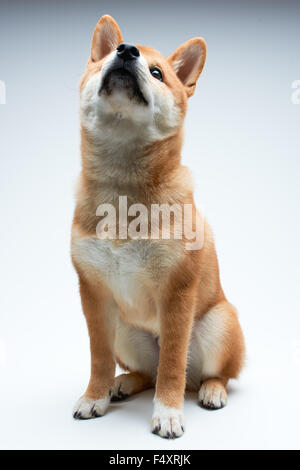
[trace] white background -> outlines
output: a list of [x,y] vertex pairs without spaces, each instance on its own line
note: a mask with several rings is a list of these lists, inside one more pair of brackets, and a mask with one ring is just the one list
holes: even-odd
[[[299,7],[296,2],[192,2],[124,2],[118,1],[0,2],[0,79],[6,82],[6,105],[0,105],[1,214],[0,275],[0,448],[18,448],[168,449],[299,448],[300,388],[299,249],[300,230],[299,219],[299,140],[300,106],[291,103],[292,82],[300,78],[299,49]],[[89,377],[89,348],[87,331],[81,309],[76,276],[71,265],[69,250],[70,229],[74,204],[73,192],[80,165],[77,83],[87,61],[92,31],[99,17],[107,12],[119,22],[126,41],[152,45],[168,56],[182,41],[201,34],[208,42],[208,59],[188,112],[183,160],[192,170],[196,183],[196,198],[214,229],[223,285],[227,297],[238,307],[247,345],[247,364],[239,380],[230,384],[228,407],[211,413],[197,406],[196,395],[187,393],[185,408],[186,434],[180,439],[170,442],[150,434],[153,391],[147,391],[122,403],[112,405],[105,417],[88,421],[74,421],[71,413],[74,402],[84,391]]]

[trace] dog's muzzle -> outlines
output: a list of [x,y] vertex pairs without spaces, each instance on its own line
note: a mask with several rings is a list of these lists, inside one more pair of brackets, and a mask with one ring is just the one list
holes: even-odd
[[119,90],[123,92],[125,91],[130,100],[134,99],[144,104],[148,104],[139,87],[137,75],[137,60],[140,55],[138,48],[129,44],[122,43],[118,46],[115,58],[109,69],[107,70],[103,79],[101,87],[99,91],[99,95],[105,94],[110,95],[114,92]]

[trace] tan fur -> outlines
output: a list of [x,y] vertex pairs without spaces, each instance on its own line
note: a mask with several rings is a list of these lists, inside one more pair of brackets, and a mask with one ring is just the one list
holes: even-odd
[[[220,284],[217,258],[210,228],[205,221],[204,244],[201,250],[186,251],[186,240],[126,240],[104,241],[96,238],[96,228],[99,221],[96,210],[100,203],[112,203],[118,212],[118,196],[127,195],[129,204],[142,203],[150,210],[152,204],[192,204],[195,212],[192,181],[189,171],[180,164],[183,122],[187,107],[187,98],[194,93],[196,82],[204,65],[206,50],[204,39],[196,38],[183,44],[167,60],[152,48],[137,46],[149,66],[158,65],[163,72],[164,84],[151,81],[154,91],[167,100],[173,98],[174,118],[179,120],[175,130],[171,131],[161,115],[160,132],[166,136],[155,141],[140,142],[140,136],[123,144],[115,143],[113,137],[109,143],[104,143],[82,123],[81,132],[82,170],[79,183],[72,232],[72,259],[79,276],[82,305],[89,329],[92,361],[91,378],[85,397],[99,399],[123,389],[123,395],[135,393],[156,383],[157,410],[154,421],[160,427],[160,406],[170,411],[181,409],[186,386],[199,389],[203,380],[208,389],[224,386],[229,378],[238,376],[244,361],[244,341],[235,310],[226,300]],[[122,39],[121,33],[113,18],[106,16],[97,24],[92,43],[92,52],[80,85],[82,94],[93,76],[101,72],[110,54]],[[121,375],[114,383],[115,359],[124,368],[132,372],[128,375]],[[180,435],[165,424],[165,434]],[[142,349],[147,346],[149,365]],[[177,430],[182,425],[174,418]],[[176,228],[172,222],[172,232]]]
[[96,282],[87,281],[84,276],[80,274],[80,269],[78,269],[80,284],[80,291],[83,310],[86,318],[90,338],[91,356],[91,375],[89,384],[85,394],[86,397],[98,399],[109,395],[114,383],[115,364],[113,347],[114,341],[114,328],[113,324],[115,320],[110,316],[113,316],[113,309],[109,295],[100,283]]
[[120,400],[149,388],[153,385],[151,378],[144,374],[139,372],[131,372],[127,374],[122,374],[116,377],[114,385],[112,392],[112,400]]

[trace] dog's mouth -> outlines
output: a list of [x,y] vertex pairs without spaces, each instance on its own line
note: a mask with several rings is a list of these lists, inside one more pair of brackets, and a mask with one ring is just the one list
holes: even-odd
[[99,95],[103,94],[110,95],[114,92],[118,91],[125,92],[129,100],[135,100],[146,105],[149,104],[148,103],[141,91],[139,87],[137,79],[134,71],[129,70],[126,68],[116,68],[108,70],[103,80],[102,85],[99,91]]

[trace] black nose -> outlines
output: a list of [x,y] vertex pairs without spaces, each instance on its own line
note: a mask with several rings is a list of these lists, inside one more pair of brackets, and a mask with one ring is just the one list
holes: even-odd
[[121,43],[117,48],[117,56],[121,58],[128,61],[128,60],[132,60],[137,58],[140,54],[138,48],[133,45],[124,43]]

